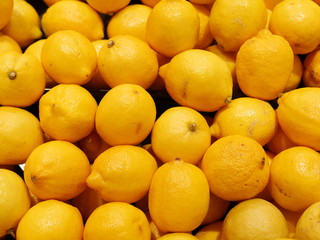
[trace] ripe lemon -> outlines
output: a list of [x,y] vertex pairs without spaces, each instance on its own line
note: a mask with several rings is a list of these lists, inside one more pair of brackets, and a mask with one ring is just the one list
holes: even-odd
[[319,225],[320,207],[320,201],[317,202],[311,205],[305,210],[304,210],[297,223],[296,228],[296,235],[295,237],[300,240],[319,240],[320,238],[320,230],[318,226]]
[[158,240],[198,240],[198,238],[189,233],[168,233],[166,234],[165,234],[158,238]]
[[93,131],[97,106],[97,102],[90,92],[83,87],[75,84],[60,84],[53,87],[40,98],[39,103],[39,114],[40,124],[43,130],[50,138],[60,140],[75,142],[89,135]]
[[[98,67],[96,68],[96,72],[93,76],[89,82],[83,85],[84,87],[90,90],[93,90],[110,89],[110,88],[104,80],[102,76]],[[101,40],[92,41],[92,43],[96,51],[97,55],[98,57],[101,49],[108,40],[106,39],[99,39]]]
[[[41,62],[41,54],[43,45],[46,39],[42,39],[38,40],[29,45],[25,50],[24,53],[28,54],[32,54],[34,56]],[[58,84],[46,73],[45,72],[46,82],[46,87],[49,88],[53,87],[54,86]]]
[[158,2],[153,8],[147,22],[146,33],[146,38],[149,45],[156,51],[168,57],[172,57],[185,50],[194,48],[197,42],[199,37],[200,21],[198,12],[192,4],[185,0],[164,0]]
[[84,191],[74,198],[70,200],[70,204],[78,209],[80,212],[84,221],[85,223],[89,217],[96,208],[106,203],[99,195],[97,191],[96,191],[91,188],[87,187]]
[[219,240],[220,238],[223,224],[223,220],[221,220],[209,224],[202,227],[195,233],[195,237],[196,237],[200,240]]
[[284,150],[298,145],[294,143],[286,136],[286,135],[281,128],[279,126],[275,134],[265,146],[268,150],[275,154],[277,154]]
[[90,173],[90,164],[85,154],[77,147],[73,144],[69,142],[57,140],[53,140],[42,144],[33,150],[26,161],[24,171],[24,179],[30,191],[37,197],[43,200],[52,199],[63,200],[68,200],[75,197],[85,190],[86,186],[86,179]]
[[51,240],[57,239],[74,240],[82,240],[83,225],[83,221],[80,213],[78,209],[64,202],[52,199],[40,202],[33,206],[24,216],[19,223],[16,235],[17,239],[24,240],[38,240],[42,239]]
[[269,24],[269,28],[272,33],[283,37],[289,42],[292,49],[295,54],[306,54],[312,51],[319,45],[320,41],[320,21],[319,17],[320,13],[320,6],[313,1],[309,0],[305,1],[295,0],[284,0],[280,2],[273,8]]
[[263,0],[249,1],[251,0],[216,0],[212,6],[209,21],[211,33],[217,43],[224,51],[231,52],[236,52],[245,41],[253,37],[261,30],[265,27],[267,20],[267,9]]
[[161,0],[141,0],[141,1],[143,4],[152,8]]
[[190,107],[198,111],[211,112],[215,111],[227,104],[232,97],[232,78],[231,73],[225,62],[222,59],[212,52],[200,49],[191,49],[182,52],[173,57],[169,63],[160,67],[160,73],[165,81],[166,89],[171,97],[180,105]]
[[12,0],[2,0],[0,4],[0,12],[2,13],[0,19],[0,29],[2,29],[9,21],[11,17],[13,10],[14,1]]
[[157,168],[157,163],[153,156],[146,150],[138,146],[126,145],[120,145],[109,148],[97,157],[92,165],[91,173],[87,179],[87,185],[91,188],[95,189],[105,201],[109,202],[114,201],[118,201],[132,203],[142,199],[148,192],[152,177]]
[[146,5],[142,4],[132,4],[125,7],[114,14],[108,22],[106,29],[108,37],[111,38],[118,35],[131,35],[136,37],[142,40],[146,41],[146,26],[148,18],[151,12],[152,8]]
[[19,44],[21,48],[24,48],[36,40],[41,38],[43,34],[42,33],[40,23],[40,17],[35,8],[31,4],[26,1],[14,0],[13,9],[9,22],[1,29],[1,32],[11,37]]
[[270,168],[265,151],[257,141],[249,137],[238,135],[229,135],[216,140],[207,150],[204,155],[201,164],[201,168],[208,180],[211,192],[223,199],[231,201],[236,201],[248,199],[253,197],[264,189],[268,182],[269,176]]
[[0,238],[14,231],[18,224],[21,219],[24,215],[29,209],[31,204],[30,199],[29,192],[26,185],[21,177],[16,173],[10,170],[4,169],[0,169],[0,184],[1,188],[0,195],[0,207],[1,211],[0,216]]
[[108,144],[104,141],[102,139],[96,131],[95,128],[89,135],[79,140],[77,143],[79,147],[87,156],[90,162],[93,163],[96,158],[103,152],[112,146]]
[[42,95],[44,91],[45,87],[45,72],[41,63],[36,57],[32,55],[19,53],[20,52],[10,51],[1,54],[0,61],[0,105],[8,105],[18,107],[27,107],[37,102]]
[[134,84],[121,84],[113,88],[105,94],[99,103],[96,113],[95,121],[97,133],[107,143],[114,146],[114,145],[127,144],[136,145],[142,142],[150,133],[156,118],[156,106],[153,98],[145,89],[138,85]]
[[271,164],[270,177],[270,181],[268,185],[271,195],[275,202],[285,209],[292,211],[303,211],[312,204],[320,200],[320,194],[316,189],[320,182],[320,178],[318,173],[320,168],[320,154],[314,150],[310,148],[302,146],[296,146],[282,151],[274,157]]
[[[52,5],[57,2],[62,1],[67,1],[65,0],[42,0],[48,7]],[[76,1],[82,1],[80,0],[73,0]]]
[[211,139],[210,130],[205,118],[198,112],[191,108],[178,106],[169,108],[158,117],[154,124],[151,135],[151,145],[153,151],[162,162],[168,162],[181,159],[185,162],[196,164],[200,161],[204,153],[210,145]]
[[60,30],[73,30],[79,32],[85,36],[91,41],[102,39],[104,36],[104,24],[102,19],[100,15],[86,3],[79,1],[59,1],[47,8],[45,12],[41,18],[41,26],[46,37],[47,37]]
[[70,83],[82,85],[90,81],[96,71],[97,65],[97,54],[95,49],[89,39],[79,32],[72,30],[62,30],[54,33],[48,37],[43,45],[41,55],[41,61],[47,74],[57,83]]
[[16,107],[4,106],[0,106],[0,164],[12,165],[21,164],[25,162],[31,152],[44,141],[43,136],[43,132],[40,126],[39,120],[32,114],[26,110],[21,108]]
[[108,41],[101,49],[99,53],[98,64],[99,70],[104,80],[110,87],[114,87],[120,84],[130,83],[139,85],[146,89],[149,88],[156,78],[158,73],[158,61],[155,53],[146,42],[136,37],[129,35],[119,35],[109,39]]
[[83,240],[95,240],[99,239],[112,240],[116,239],[119,240],[150,240],[151,236],[151,233],[148,220],[145,214],[139,209],[128,203],[120,202],[110,202],[103,205],[95,209],[88,219],[85,225],[83,236]]
[[218,110],[215,115],[213,121],[212,125],[210,126],[212,135],[214,138],[218,139],[225,136],[236,134],[253,138],[263,146],[270,141],[277,131],[278,125],[276,113],[271,104],[265,101],[251,97],[240,97],[233,100],[227,105]]
[[18,43],[12,38],[11,37],[0,32],[0,54],[1,54],[8,51],[15,51],[19,53],[22,53],[22,50]]
[[114,0],[110,1],[100,0],[86,0],[87,3],[93,8],[97,11],[103,14],[110,14],[114,13],[127,6],[130,2],[130,0]]
[[282,1],[284,0],[264,0],[267,8],[269,10],[273,10],[273,9],[276,5]]
[[158,168],[154,175],[150,186],[148,198],[150,216],[160,231],[167,232],[185,232],[192,231],[199,226],[205,217],[208,210],[210,197],[209,192],[210,192],[208,183],[205,175],[198,167],[192,164],[184,162],[183,160],[175,160],[164,164]]
[[320,150],[320,133],[319,129],[320,111],[320,107],[318,103],[320,100],[320,89],[315,87],[305,87],[303,88],[298,88],[288,92],[284,93],[278,100],[278,107],[276,110],[278,118],[279,124],[285,134],[290,140],[296,144],[310,147],[316,150]]
[[213,37],[211,33],[209,23],[210,11],[205,5],[201,4],[193,3],[192,1],[192,4],[195,8],[197,11],[199,15],[199,36],[196,44],[194,48],[203,49],[204,49],[213,43]]
[[236,70],[237,80],[241,90],[248,96],[258,98],[264,100],[271,100],[276,98],[283,92],[291,73],[292,73],[294,60],[294,55],[288,42],[283,37],[272,34],[269,30],[264,29],[255,36],[249,39],[241,45],[236,58]]
[[265,200],[257,198],[241,201],[229,211],[224,219],[222,232],[221,239],[226,240],[235,240],[252,239],[267,240],[279,238],[288,236],[288,229],[286,221],[282,213],[276,206],[269,202]]
[[303,62],[303,75],[302,77],[303,85],[309,87],[320,87],[320,69],[319,65],[320,59],[320,49],[317,49],[307,54]]

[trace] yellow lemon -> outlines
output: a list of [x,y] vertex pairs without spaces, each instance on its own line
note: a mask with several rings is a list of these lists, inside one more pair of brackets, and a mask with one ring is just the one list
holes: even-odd
[[288,42],[283,37],[272,34],[269,30],[264,29],[255,36],[249,39],[242,44],[237,54],[236,61],[236,73],[239,86],[245,95],[265,100],[271,100],[277,98],[284,90],[291,73],[292,73],[294,61],[294,54]]
[[5,34],[11,37],[19,44],[21,48],[24,48],[36,40],[41,38],[43,34],[42,33],[40,25],[40,17],[35,8],[31,4],[26,1],[14,0],[13,10],[9,22],[0,30]]
[[172,57],[185,50],[194,48],[197,42],[199,37],[200,21],[198,12],[191,3],[185,0],[164,0],[158,2],[153,8],[147,22],[146,33],[146,38],[149,45],[156,51],[168,57]]
[[158,240],[198,240],[198,238],[189,233],[168,233],[166,234],[165,234],[158,238]]
[[139,85],[146,89],[149,88],[156,78],[158,73],[158,62],[156,54],[145,41],[130,35],[119,35],[109,39],[108,42],[100,49],[98,61],[98,67],[101,75],[105,81],[110,87],[114,87],[120,84],[125,84],[127,83]]
[[75,84],[60,84],[55,86],[43,95],[41,97],[39,101],[39,116],[41,128],[50,138],[60,140],[75,142],[89,135],[94,129],[96,109],[97,109],[97,102],[90,92],[83,87]]
[[12,38],[11,37],[0,32],[0,54],[1,54],[8,51],[15,51],[19,53],[22,53],[22,50],[18,43]]
[[202,227],[195,233],[195,237],[196,237],[200,240],[219,240],[220,238],[223,224],[223,220],[221,220],[209,224]]
[[312,51],[317,48],[320,42],[320,20],[318,16],[320,15],[320,6],[312,0],[303,1],[297,0],[283,0],[276,5],[273,9],[270,19],[269,26],[270,31],[274,34],[280,35],[288,41],[292,49],[295,54],[306,54]]
[[17,239],[24,240],[30,240],[45,239],[49,240],[60,239],[62,238],[66,240],[81,240],[84,226],[83,225],[83,220],[80,213],[78,209],[64,202],[52,199],[40,202],[33,206],[24,216],[19,223],[17,230]]
[[318,127],[320,119],[320,107],[318,103],[320,100],[320,89],[315,87],[305,87],[303,88],[298,88],[288,92],[284,93],[278,100],[278,107],[276,110],[278,118],[279,124],[285,134],[290,140],[296,144],[310,147],[316,150],[320,150],[320,132]]
[[224,220],[223,225],[221,239],[226,240],[237,240],[252,239],[267,240],[279,238],[288,236],[288,229],[286,221],[282,213],[276,206],[269,202],[265,200],[257,198],[246,200],[239,203],[230,210],[227,214]]
[[19,164],[25,163],[26,160],[31,152],[44,141],[43,134],[39,121],[36,116],[24,109],[16,107],[4,106],[0,106],[0,164],[14,165]]
[[192,231],[199,226],[205,217],[209,206],[209,186],[205,175],[199,168],[192,164],[184,162],[183,160],[175,160],[164,164],[157,169],[152,179],[149,191],[149,209],[151,218],[159,229],[164,232],[185,232]]
[[150,240],[151,236],[151,231],[149,227],[149,223],[147,218],[145,214],[139,209],[132,205],[128,203],[122,202],[111,202],[102,205],[95,209],[89,217],[85,225],[83,236],[83,240],[95,240],[99,239],[112,240],[116,239],[119,240]]
[[29,192],[26,185],[21,177],[16,173],[10,170],[4,169],[0,169],[0,184],[1,188],[0,195],[0,206],[1,210],[0,217],[0,237],[2,237],[15,231],[16,228],[21,219],[29,209],[31,204]]
[[261,30],[265,27],[267,20],[267,9],[263,0],[257,0],[253,1],[249,0],[215,0],[212,7],[209,21],[211,33],[219,46],[225,51],[230,52],[234,52],[238,51],[241,45],[248,39],[253,37]]
[[9,51],[1,54],[0,61],[0,105],[7,105],[19,107],[27,107],[37,102],[42,95],[45,89],[45,72],[41,63],[35,56],[28,54],[21,53],[14,51]]
[[230,70],[222,59],[212,52],[200,49],[191,49],[182,52],[173,57],[169,63],[160,67],[160,72],[165,82],[166,89],[171,97],[180,105],[192,108],[199,111],[212,112],[217,110],[227,104],[231,100],[232,96],[233,82]]
[[41,61],[47,74],[57,83],[70,83],[82,85],[90,81],[96,71],[97,65],[97,54],[95,49],[89,39],[79,32],[72,30],[62,30],[54,33],[48,37],[43,45],[41,55]]
[[109,1],[101,0],[86,0],[87,3],[93,8],[97,11],[104,14],[110,14],[114,13],[127,6],[130,2],[130,0],[113,0]]
[[81,33],[85,36],[91,41],[102,39],[104,36],[104,24],[102,19],[100,15],[86,3],[79,1],[58,1],[58,2],[50,6],[41,17],[41,26],[45,35],[47,37],[58,31],[63,30],[72,30],[77,31]]
[[307,54],[303,62],[303,75],[302,77],[303,85],[309,87],[320,87],[320,70],[319,66],[320,58],[320,49],[317,49]]
[[140,143],[147,138],[151,131],[156,118],[156,106],[153,98],[145,89],[138,85],[132,84],[120,84],[109,91],[105,94],[99,103],[96,113],[95,120],[95,124],[97,132],[102,139],[107,143],[114,146],[114,145],[127,144],[135,145]]
[[237,134],[250,137],[254,139],[258,142],[263,146],[268,143],[275,134],[277,130],[278,126],[277,118],[276,113],[271,104],[265,101],[251,97],[240,97],[233,100],[228,104],[217,111],[214,117],[212,125],[210,126],[211,130],[212,136],[218,139],[222,137],[234,134]]
[[2,29],[9,21],[12,14],[13,10],[14,1],[12,0],[4,0],[0,2],[0,9],[1,13],[0,20],[0,29]]
[[126,145],[120,145],[109,148],[97,157],[92,165],[91,173],[87,179],[87,185],[91,188],[95,189],[105,201],[109,202],[114,201],[118,201],[132,203],[142,199],[147,194],[153,175],[157,168],[157,163],[153,156],[146,150],[138,146]]
[[302,61],[299,55],[295,54],[294,57],[293,69],[288,80],[284,89],[284,92],[288,92],[289,91],[297,88],[301,82],[303,73],[304,70]]

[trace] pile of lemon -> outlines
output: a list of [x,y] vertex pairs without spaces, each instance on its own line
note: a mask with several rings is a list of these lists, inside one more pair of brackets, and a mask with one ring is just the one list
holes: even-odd
[[80,1],[62,0],[0,0],[0,239],[35,240],[231,240],[320,240],[320,0],[302,0],[85,0]]

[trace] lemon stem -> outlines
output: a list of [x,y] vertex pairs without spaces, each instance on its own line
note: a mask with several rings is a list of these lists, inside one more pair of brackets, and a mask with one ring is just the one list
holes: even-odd
[[230,103],[232,101],[232,97],[230,96],[228,96],[225,101],[226,104]]
[[16,238],[16,236],[13,230],[14,229],[10,229],[6,231],[6,232],[7,235],[11,235],[15,240]]
[[12,71],[8,73],[8,75],[9,79],[14,80],[16,78],[17,74],[15,71]]
[[189,130],[193,132],[195,132],[197,129],[197,124],[196,123],[193,123],[189,124]]
[[114,46],[114,41],[112,40],[111,39],[108,43],[108,48],[112,48],[110,47]]

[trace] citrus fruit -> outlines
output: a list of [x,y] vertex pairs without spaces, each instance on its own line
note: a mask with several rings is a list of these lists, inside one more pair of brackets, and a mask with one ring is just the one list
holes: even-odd
[[301,82],[304,69],[303,70],[303,65],[302,61],[299,56],[300,55],[295,54],[294,57],[293,69],[284,89],[284,92],[287,92],[291,90],[295,89],[299,86]]
[[136,145],[142,142],[150,133],[156,118],[156,106],[154,100],[146,90],[140,86],[135,84],[120,84],[109,91],[105,94],[99,103],[96,113],[95,122],[96,126],[96,130],[100,137],[108,144],[113,145],[127,144]]
[[[37,40],[31,44],[25,49],[24,53],[33,55],[34,56],[41,62],[41,54],[43,45],[45,41],[45,39],[39,39],[41,40]],[[46,73],[45,72],[46,82],[46,87],[49,88],[53,87],[54,86],[58,84]]]
[[185,232],[192,231],[199,226],[205,217],[208,210],[210,197],[208,183],[205,175],[197,166],[183,161],[184,160],[175,160],[164,164],[157,169],[152,179],[148,195],[150,216],[160,231],[167,232]]
[[41,97],[39,101],[39,118],[41,127],[46,134],[53,139],[75,142],[89,135],[94,129],[95,119],[95,115],[97,107],[97,102],[90,92],[83,87],[75,84],[60,84],[55,86],[43,95]]
[[41,55],[41,61],[47,74],[57,83],[79,84],[80,85],[87,83],[92,78],[96,71],[97,65],[97,56],[96,51],[89,39],[79,32],[72,30],[61,30],[52,34],[48,37],[43,45]]
[[0,32],[0,54],[1,54],[8,51],[15,51],[19,53],[22,53],[22,50],[18,43],[12,38],[11,37]]
[[109,39],[108,42],[100,49],[98,61],[98,65],[101,76],[110,87],[114,87],[120,84],[130,83],[139,85],[146,89],[149,88],[157,76],[158,72],[158,61],[155,53],[146,42],[136,37],[129,35],[119,35]]
[[236,71],[237,79],[240,89],[248,96],[258,98],[264,100],[271,100],[276,98],[283,92],[291,73],[292,73],[294,60],[294,55],[288,42],[283,37],[272,34],[269,30],[264,29],[255,36],[249,39],[242,44],[237,54],[236,61]]
[[264,189],[268,182],[270,168],[265,151],[257,141],[247,136],[235,135],[230,135],[220,138],[212,143],[205,153],[201,163],[201,168],[208,180],[211,192],[221,198],[230,201],[238,201],[248,199],[253,197]]
[[26,185],[23,180],[18,174],[13,171],[5,169],[0,169],[0,184],[1,188],[0,195],[0,206],[1,210],[0,217],[0,237],[2,237],[14,231],[21,219],[24,215],[29,209],[31,204],[30,199],[29,192]]
[[277,118],[276,117],[276,113],[271,104],[263,100],[251,97],[240,97],[233,100],[228,104],[217,111],[214,117],[212,125],[210,126],[211,132],[214,138],[218,139],[225,136],[237,134],[250,137],[254,139],[258,142],[263,146],[270,141],[270,140],[275,134],[277,130],[278,126]]
[[97,157],[92,165],[91,173],[88,177],[86,182],[89,187],[95,189],[106,202],[117,201],[132,203],[142,199],[148,192],[152,177],[157,168],[157,163],[153,156],[146,150],[138,146],[126,145],[120,145],[111,147],[104,151]]
[[102,39],[104,36],[104,24],[102,19],[98,13],[86,3],[79,1],[59,1],[47,8],[41,18],[41,26],[46,37],[47,37],[60,30],[73,30],[79,32],[85,36],[91,41]]
[[83,236],[83,240],[95,240],[99,239],[112,240],[116,239],[119,240],[150,240],[151,236],[151,233],[148,220],[145,214],[139,209],[128,203],[122,202],[111,202],[102,205],[95,209],[88,219],[85,225]]
[[0,164],[12,165],[21,164],[25,162],[31,152],[44,141],[43,136],[43,132],[40,126],[39,120],[31,113],[24,109],[16,107],[4,106],[0,106]]
[[37,102],[42,95],[44,91],[45,87],[45,72],[41,63],[35,56],[12,51],[1,53],[0,62],[0,105],[8,105],[18,107],[27,107]]
[[320,200],[319,192],[316,190],[320,180],[319,174],[318,174],[320,167],[320,154],[314,150],[310,148],[302,146],[295,146],[282,151],[274,157],[271,164],[270,175],[270,180],[268,184],[270,193],[275,202],[285,209],[292,211],[303,211],[312,204]]
[[53,240],[62,238],[66,240],[82,240],[83,225],[83,221],[80,213],[78,209],[64,202],[53,199],[44,201],[38,203],[28,210],[19,223],[16,235],[17,239],[24,240],[38,240],[42,239]]
[[318,226],[319,225],[320,207],[320,201],[317,202],[311,205],[305,210],[304,210],[302,214],[298,220],[296,227],[296,235],[295,237],[300,240],[319,240],[320,238],[320,230]]
[[286,136],[286,135],[281,128],[279,126],[275,134],[265,146],[268,150],[275,154],[277,154],[284,150],[298,145],[294,143]]
[[68,200],[75,197],[85,190],[86,186],[86,180],[90,173],[90,164],[85,154],[77,147],[73,144],[69,142],[57,140],[53,140],[42,144],[35,148],[29,156],[25,164],[24,171],[24,179],[31,193],[40,199],[45,200],[49,199]]
[[198,12],[190,2],[183,0],[164,0],[159,2],[153,7],[147,22],[146,31],[146,38],[149,45],[156,51],[168,57],[172,57],[185,50],[194,48],[197,42],[199,37],[200,21]]
[[222,59],[212,52],[200,49],[191,49],[182,52],[173,57],[169,63],[160,67],[160,72],[165,82],[166,89],[169,94],[178,104],[192,108],[198,111],[211,112],[215,111],[227,104],[232,99],[232,77],[229,69],[226,64]]
[[296,144],[310,147],[316,150],[320,150],[320,134],[319,130],[318,125],[320,118],[320,107],[318,103],[320,100],[320,89],[315,87],[305,87],[301,88],[298,88],[288,92],[284,93],[278,100],[278,106],[276,110],[278,118],[279,124],[285,134],[290,140]]
[[[11,16],[9,21],[1,30],[1,32],[11,37],[19,44],[21,48],[24,48],[36,40],[41,38],[43,34],[42,33],[40,23],[40,17],[35,8],[31,4],[26,1],[14,0],[13,8]],[[8,0],[4,1],[5,2]]]
[[110,14],[114,13],[127,6],[130,2],[130,0],[114,0],[110,1],[100,0],[86,0],[87,3],[93,8],[97,11],[103,14]]
[[152,149],[156,156],[163,162],[168,162],[181,159],[185,162],[196,164],[200,161],[206,149],[210,146],[211,140],[210,129],[204,117],[197,111],[191,108],[180,106],[172,107],[163,112],[157,119],[154,124],[151,134],[151,143]]
[[272,33],[284,37],[289,43],[292,49],[295,54],[306,54],[312,51],[319,45],[320,41],[320,20],[318,17],[320,14],[320,6],[313,1],[309,0],[305,1],[295,0],[284,0],[280,2],[273,8],[269,24],[269,28]]
[[279,209],[271,203],[265,200],[257,198],[253,198],[240,202],[229,211],[224,219],[222,231],[221,239],[226,240],[237,240],[252,239],[267,240],[279,238],[288,236],[288,229],[286,221],[283,215]]
[[[42,0],[46,5],[48,7],[52,5],[57,2],[62,1],[67,1],[65,0]],[[73,0],[76,1],[83,1],[81,0]]]
[[106,31],[109,38],[119,35],[131,35],[136,37],[142,40],[146,41],[146,26],[148,18],[151,12],[152,8],[146,5],[142,4],[131,4],[116,12],[110,19],[106,27]]
[[213,4],[210,15],[209,23],[212,36],[223,50],[229,52],[237,52],[242,44],[248,39],[253,37],[261,30],[265,27],[267,20],[267,9],[263,0],[249,1],[251,0],[216,0]]

